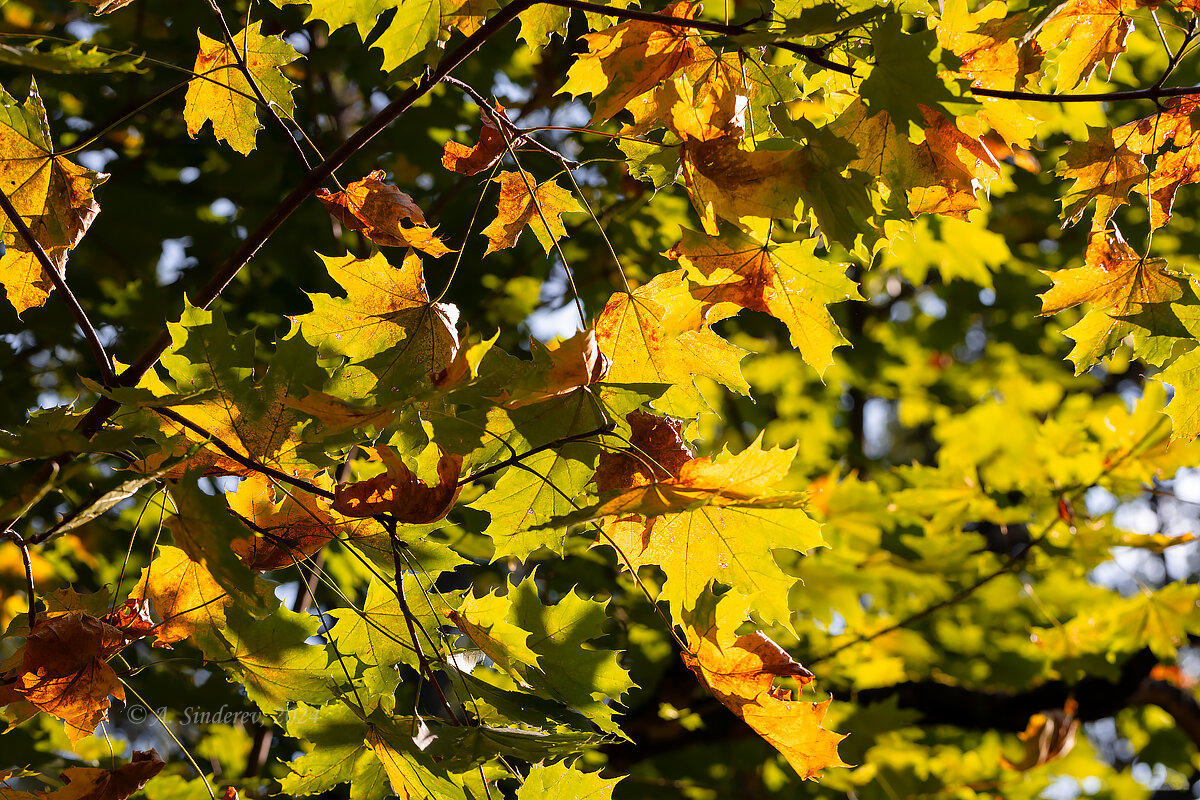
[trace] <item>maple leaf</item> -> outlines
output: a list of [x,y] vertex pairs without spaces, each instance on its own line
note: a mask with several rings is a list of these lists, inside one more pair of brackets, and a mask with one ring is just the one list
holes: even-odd
[[654,405],[661,410],[681,418],[690,416],[690,411],[708,407],[693,384],[693,376],[709,377],[736,391],[748,391],[738,365],[744,352],[717,336],[701,317],[701,304],[685,289],[686,274],[682,269],[660,275],[628,294],[615,292],[594,325],[600,351],[613,362],[606,379],[613,383],[659,383],[672,387]]
[[[772,550],[807,549],[824,545],[819,525],[796,506],[802,499],[783,495],[780,508],[771,508],[770,488],[785,478],[797,449],[763,451],[759,439],[740,453],[718,459],[683,459],[678,444],[659,424],[647,427],[641,422],[625,456],[632,461],[623,467],[608,458],[598,472],[597,479],[611,499],[577,513],[586,519],[610,513],[601,523],[604,537],[599,543],[612,545],[632,572],[647,564],[660,565],[667,577],[662,594],[676,613],[691,608],[713,579],[733,586],[739,593],[761,598],[756,610],[766,618],[786,623],[790,615],[786,599],[794,579],[782,572],[772,556]],[[669,465],[675,471],[665,478],[659,474]],[[649,519],[632,512],[660,514]],[[624,487],[617,482],[627,479],[632,482]]]
[[[225,141],[235,150],[245,155],[254,150],[257,131],[263,127],[258,118],[254,92],[246,77],[240,70],[234,52],[226,43],[211,39],[198,32],[200,48],[193,71],[203,77],[189,83],[185,99],[184,118],[191,136],[196,137],[207,122],[211,121],[215,137]],[[233,37],[256,84],[268,102],[278,107],[283,116],[290,117],[296,108],[291,94],[295,86],[279,69],[300,57],[299,53],[279,35],[262,36],[260,22],[248,27]]]
[[597,489],[601,492],[633,486],[638,486],[679,475],[684,466],[694,460],[695,456],[682,439],[682,423],[677,419],[655,415],[636,409],[625,417],[630,425],[629,448],[612,452],[606,451],[600,455],[595,476]]
[[1146,305],[1177,300],[1184,295],[1178,280],[1166,272],[1166,260],[1144,258],[1126,244],[1117,231],[1096,231],[1090,236],[1083,267],[1063,269],[1051,272],[1042,271],[1054,281],[1053,287],[1042,295],[1042,315],[1052,314],[1083,302],[1090,302],[1111,316],[1124,316],[1138,313]]
[[1135,183],[1132,189],[1149,194],[1151,226],[1155,228],[1163,227],[1170,220],[1175,196],[1179,187],[1200,181],[1200,103],[1191,97],[1177,97],[1164,100],[1159,113],[1118,128],[1113,135],[1134,152],[1144,155],[1157,155],[1149,180]]
[[813,681],[812,674],[760,631],[738,636],[734,632],[745,619],[745,606],[726,601],[696,614],[684,625],[690,652],[681,654],[684,662],[715,697],[780,752],[803,779],[817,778],[824,768],[846,766],[837,752],[838,743],[846,736],[823,729],[821,725],[831,700],[813,703],[790,700],[790,693],[773,689],[773,682],[780,677],[795,678],[801,687]]
[[538,655],[527,646],[530,633],[507,621],[511,608],[512,597],[489,594],[482,597],[466,596],[458,609],[444,609],[444,616],[493,662],[497,667],[523,682],[520,667],[539,669]]
[[39,793],[44,800],[125,800],[143,787],[167,765],[153,748],[147,751],[133,751],[130,762],[114,770],[84,767],[69,767],[60,775],[66,785],[53,792]]
[[516,800],[612,800],[613,792],[620,779],[602,779],[597,772],[582,772],[569,766],[563,761],[551,764],[536,764],[532,766],[526,778],[517,791]]
[[[347,292],[345,299],[318,294],[310,295],[314,311],[296,318],[303,337],[317,347],[323,356],[334,354],[350,357],[352,364],[342,370],[342,378],[353,388],[355,379],[373,385],[393,374],[399,378],[438,373],[452,363],[459,347],[456,329],[458,311],[454,305],[430,302],[420,258],[410,250],[405,256],[400,269],[392,267],[380,253],[366,259],[322,257],[329,273]],[[373,365],[375,380],[366,380],[372,372],[361,363],[386,352],[386,363]]]
[[38,622],[26,641],[20,666],[12,691],[20,698],[65,721],[67,737],[74,743],[92,734],[101,721],[107,720],[110,694],[123,701],[125,694],[119,678],[107,661],[129,642],[121,630],[93,616],[81,613],[69,613]]
[[[35,83],[31,83],[28,97],[22,105],[0,88],[0,186],[60,274],[64,273],[68,253],[80,240],[99,211],[92,191],[109,176],[76,165],[64,157],[54,155],[45,109]],[[8,300],[18,314],[44,304],[53,286],[32,250],[5,215],[0,215],[0,230],[4,251],[0,259],[0,282],[4,285]]]
[[1118,56],[1125,51],[1127,38],[1134,28],[1134,23],[1128,12],[1154,3],[1143,0],[1067,0],[1041,26],[1036,35],[1037,42],[1047,51],[1064,42],[1065,46],[1055,60],[1058,65],[1057,85],[1066,90],[1071,90],[1087,82],[1097,66],[1103,63],[1110,73]]
[[856,146],[860,156],[849,164],[849,168],[877,176],[895,193],[903,192],[910,214],[934,213],[965,220],[969,212],[980,207],[976,194],[979,187],[987,188],[1000,175],[998,162],[982,141],[964,134],[945,116],[926,106],[919,106],[925,120],[924,139],[918,143],[898,132],[886,111],[872,115],[862,103],[854,103],[831,125],[834,130]]
[[[689,279],[698,284],[691,293],[710,307],[725,303],[770,314],[787,324],[793,346],[799,350],[803,358],[821,374],[833,363],[832,350],[847,343],[827,309],[828,304],[849,299],[862,299],[854,282],[845,276],[848,266],[815,256],[816,239],[781,245],[758,242],[740,231],[727,231],[722,238],[708,237],[684,228],[682,239],[667,255],[689,270]],[[718,309],[718,319],[729,315]]]
[[705,231],[713,235],[719,233],[718,218],[740,225],[747,225],[747,218],[769,219],[798,217],[797,207],[812,167],[803,154],[792,150],[745,150],[732,138],[722,137],[705,141],[685,142],[680,150],[684,181],[695,208],[702,220]]
[[[475,175],[493,166],[507,151],[506,139],[503,133],[495,123],[491,115],[480,109],[482,127],[478,143],[469,147],[449,139],[444,146],[442,161],[443,168],[464,175]],[[506,117],[505,107],[496,102],[494,108],[497,115]]]
[[461,490],[458,481],[462,465],[462,457],[443,452],[437,463],[439,483],[431,487],[417,477],[390,447],[382,446],[375,449],[386,468],[384,473],[370,479],[339,485],[336,489],[332,509],[349,517],[365,517],[380,514],[391,514],[398,522],[421,524],[433,522],[446,516],[454,504]]
[[1097,204],[1092,224],[1093,231],[1104,229],[1119,207],[1126,204],[1129,192],[1146,179],[1149,173],[1140,154],[1129,147],[1129,136],[1121,135],[1121,145],[1115,144],[1113,131],[1109,128],[1092,128],[1087,142],[1070,144],[1056,173],[1062,177],[1076,180],[1067,196],[1063,198],[1064,224],[1074,224],[1080,220],[1087,206],[1094,200]]
[[327,502],[314,495],[291,489],[275,502],[272,498],[275,493],[271,480],[264,475],[254,475],[240,482],[236,492],[227,495],[230,508],[254,532],[253,536],[232,541],[229,546],[251,570],[264,571],[292,566],[311,557],[338,535],[341,528],[328,509]]
[[565,236],[566,231],[561,219],[561,214],[584,211],[573,195],[552,180],[538,185],[530,173],[506,171],[492,179],[501,185],[496,218],[481,232],[490,240],[485,255],[499,250],[513,247],[525,226],[529,226],[546,252],[550,252],[555,241]]
[[[669,26],[654,22],[631,20],[599,32],[584,34],[590,52],[579,57],[567,72],[567,81],[559,91],[577,97],[590,93],[595,107],[593,121],[598,123],[609,119],[621,111],[632,100],[698,59],[697,37],[685,25]],[[699,11],[702,5],[681,1],[668,6],[662,13],[683,20],[692,19]]]
[[921,127],[928,115],[922,105],[944,108],[944,104],[955,100],[938,69],[940,55],[935,31],[905,32],[902,14],[888,13],[871,33],[871,45],[874,57],[870,72],[860,87],[861,101],[874,113],[886,111],[897,126],[904,126],[902,133],[908,134]]
[[97,15],[102,15],[110,13],[130,4],[134,0],[82,0],[87,4],[94,7],[94,13]]
[[408,194],[383,181],[385,173],[377,169],[365,177],[348,185],[345,190],[332,194],[320,188],[315,195],[332,216],[349,230],[361,231],[364,236],[379,246],[412,247],[436,257],[452,252],[427,224],[423,213]]
[[[1008,4],[1002,0],[991,0],[973,12],[969,10],[967,0],[949,0],[941,5],[941,15],[935,27],[938,43],[962,59],[956,75],[971,80],[974,87],[1004,90],[1020,89],[1038,68],[1042,54],[1036,40],[1026,35],[1033,22],[1028,14],[1020,13],[1008,17]],[[1035,121],[1016,100],[978,97],[982,107],[977,115],[990,127],[997,131],[1006,143],[1027,146],[1035,131]]]
[[130,598],[142,598],[150,601],[162,620],[152,631],[158,646],[168,647],[173,643],[193,638],[211,637],[213,633],[225,628],[225,611],[234,601],[203,565],[194,561],[180,548],[160,545],[158,555],[142,572],[140,580],[130,592]]
[[600,351],[594,330],[590,329],[565,340],[556,339],[544,344],[532,340],[531,347],[537,369],[506,385],[497,400],[507,408],[514,409],[551,399],[604,380],[611,366],[611,361]]

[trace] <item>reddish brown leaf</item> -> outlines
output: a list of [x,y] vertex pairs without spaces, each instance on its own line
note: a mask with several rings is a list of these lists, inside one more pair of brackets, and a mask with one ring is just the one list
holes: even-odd
[[678,476],[683,466],[695,458],[681,437],[682,423],[678,420],[635,410],[626,416],[631,426],[630,448],[600,454],[595,480],[599,492],[644,485],[654,481]]
[[422,524],[436,521],[445,517],[453,506],[461,489],[457,484],[462,465],[462,457],[442,452],[437,468],[440,483],[431,487],[417,477],[390,447],[382,446],[377,451],[386,468],[385,472],[367,480],[339,485],[335,492],[334,510],[349,517],[365,517],[377,514],[391,514],[401,523]]
[[110,694],[124,701],[124,691],[116,674],[106,661],[129,641],[123,631],[93,616],[80,613],[71,613],[39,622],[27,638],[14,692],[42,710],[64,720],[68,737],[73,743],[92,734],[99,723],[107,719]]
[[[445,143],[442,161],[442,165],[448,170],[465,175],[474,175],[491,167],[503,156],[507,149],[505,137],[493,120],[492,116],[481,109],[482,127],[479,142],[475,145],[470,147],[451,140]],[[505,116],[505,108],[498,103],[494,106],[496,113],[501,116]]]
[[376,170],[360,180],[350,184],[344,191],[332,194],[322,188],[316,195],[333,217],[350,230],[359,231],[378,246],[414,247],[436,257],[452,252],[433,232],[426,222],[423,213],[410,196],[393,186],[383,182],[384,171]]
[[140,789],[165,767],[165,761],[152,749],[148,751],[134,751],[130,762],[115,770],[95,768],[73,767],[64,771],[61,776],[67,784],[62,788],[50,793],[42,793],[46,800],[124,800]]

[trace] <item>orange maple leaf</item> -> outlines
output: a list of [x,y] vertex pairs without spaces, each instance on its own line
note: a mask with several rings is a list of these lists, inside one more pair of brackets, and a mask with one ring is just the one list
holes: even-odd
[[462,489],[457,482],[462,468],[462,457],[443,452],[437,464],[439,484],[430,486],[416,476],[390,447],[382,446],[375,449],[386,468],[384,473],[362,481],[339,485],[335,491],[334,510],[348,517],[366,517],[378,514],[391,514],[398,522],[421,524],[433,522],[447,516]]
[[[1178,97],[1165,100],[1159,113],[1118,128],[1112,135],[1133,151],[1147,156],[1159,153],[1148,181],[1137,182],[1132,186],[1134,190],[1149,194],[1151,223],[1153,228],[1162,227],[1170,221],[1175,194],[1180,187],[1200,180],[1200,101],[1190,97]],[[1169,142],[1171,147],[1163,151]]]
[[436,257],[452,252],[434,233],[427,223],[423,213],[408,194],[383,181],[385,173],[378,169],[360,180],[352,183],[343,191],[332,194],[322,188],[315,194],[332,216],[348,229],[360,231],[370,240],[380,246],[412,247]]
[[501,185],[496,218],[481,232],[490,240],[485,255],[499,250],[513,247],[525,226],[530,227],[548,254],[556,241],[567,234],[561,219],[563,213],[583,211],[574,196],[552,180],[538,185],[535,178],[528,173],[507,171],[492,179]]
[[590,329],[565,340],[556,339],[545,344],[531,343],[536,363],[540,361],[542,368],[506,387],[496,400],[507,408],[515,409],[563,395],[604,380],[611,366],[611,360],[600,351],[594,330]]
[[1073,747],[1080,722],[1074,715],[1078,703],[1073,699],[1069,699],[1063,708],[1035,714],[1031,716],[1024,731],[1017,736],[1024,743],[1025,749],[1022,759],[1018,762],[1012,762],[1002,752],[999,757],[1002,766],[1010,770],[1024,772],[1068,754]]
[[170,648],[170,644],[192,638],[201,624],[213,630],[225,629],[226,622],[225,611],[234,601],[213,577],[204,564],[192,560],[184,550],[168,546],[160,546],[158,555],[142,575],[130,594],[132,598],[144,598],[151,602],[162,620],[153,631],[155,646]]
[[[492,116],[481,109],[482,127],[479,142],[470,147],[451,140],[445,142],[441,165],[448,170],[465,175],[474,175],[491,167],[503,156],[507,149],[506,140],[503,133],[493,120]],[[499,116],[505,116],[505,107],[496,102],[494,109]]]
[[1073,224],[1079,221],[1088,205],[1095,199],[1096,209],[1092,225],[1093,230],[1102,230],[1120,206],[1126,204],[1129,192],[1146,179],[1148,172],[1141,153],[1129,148],[1129,135],[1118,136],[1121,143],[1117,145],[1112,129],[1091,129],[1089,139],[1083,143],[1074,143],[1069,147],[1057,172],[1063,178],[1073,178],[1075,182],[1067,196],[1062,200],[1065,224]]
[[[590,51],[580,56],[568,71],[567,82],[560,91],[577,96],[590,93],[596,108],[593,121],[598,123],[610,119],[640,95],[650,90],[682,68],[695,62],[699,51],[698,38],[685,25],[669,26],[650,21],[631,20],[599,32],[584,35]],[[665,9],[662,14],[684,20],[692,19],[701,9],[700,3],[676,2]]]
[[130,762],[114,770],[98,768],[70,767],[60,774],[66,785],[56,791],[37,793],[46,800],[125,800],[139,790],[165,767],[165,762],[153,748],[147,751],[134,751]]
[[1088,81],[1098,65],[1103,64],[1111,72],[1117,58],[1126,48],[1126,41],[1135,26],[1129,12],[1138,8],[1157,5],[1159,0],[1067,0],[1056,12],[1043,23],[1037,34],[1037,42],[1047,51],[1065,43],[1064,47],[1056,59],[1059,67],[1057,81],[1061,88],[1071,90]]
[[226,495],[231,511],[242,518],[256,535],[230,542],[230,547],[250,569],[264,571],[291,566],[312,556],[338,535],[340,528],[329,512],[327,502],[314,495],[293,490],[283,494],[277,503],[272,499],[275,493],[270,479],[260,474],[241,481],[236,492]]
[[683,661],[715,697],[781,753],[803,779],[817,778],[823,768],[848,766],[837,753],[838,743],[846,737],[820,727],[831,700],[815,703],[792,701],[790,692],[773,687],[776,678],[793,678],[801,687],[813,682],[813,675],[761,631],[735,637],[732,632],[741,623],[719,607],[714,616],[695,626],[685,625],[690,652],[682,654]]

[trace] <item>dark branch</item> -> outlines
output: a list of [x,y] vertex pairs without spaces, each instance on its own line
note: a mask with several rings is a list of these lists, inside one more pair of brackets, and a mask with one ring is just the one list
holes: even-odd
[[1189,86],[1185,87],[1152,87],[1145,89],[1086,94],[1063,94],[1030,92],[1015,90],[1000,90],[981,88],[970,88],[971,93],[977,97],[1021,100],[1035,102],[1050,102],[1071,103],[1140,100],[1145,99],[1154,100],[1178,96],[1200,95],[1200,86]]

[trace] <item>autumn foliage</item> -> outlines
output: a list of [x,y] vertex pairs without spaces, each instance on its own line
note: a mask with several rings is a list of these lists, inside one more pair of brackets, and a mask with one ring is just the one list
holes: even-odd
[[1200,10],[1192,0],[692,3],[636,6],[553,0],[291,0],[158,4],[145,0],[38,0],[0,4],[0,279],[9,305],[1,338],[0,495],[0,800],[98,800],[269,797],[385,798],[1039,797],[1044,790],[1124,799],[1200,783],[1195,637],[1200,636],[1196,516],[1200,423],[1200,109],[1195,56]]

